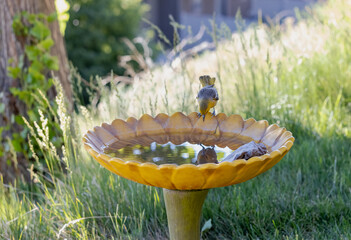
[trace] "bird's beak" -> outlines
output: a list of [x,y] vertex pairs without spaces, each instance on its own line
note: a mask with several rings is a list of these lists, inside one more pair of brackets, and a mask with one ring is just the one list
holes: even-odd
[[203,121],[205,121],[205,114],[203,114]]

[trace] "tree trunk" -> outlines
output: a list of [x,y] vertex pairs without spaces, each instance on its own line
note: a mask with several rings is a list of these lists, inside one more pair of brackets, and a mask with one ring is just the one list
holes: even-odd
[[[7,69],[9,65],[8,60],[13,58],[15,63],[19,61],[19,57],[24,54],[24,50],[14,33],[12,27],[12,20],[15,15],[23,11],[31,13],[39,13],[50,14],[56,12],[54,0],[0,0],[0,144],[4,147],[14,133],[19,133],[22,129],[20,125],[16,124],[13,120],[13,115],[20,115],[25,116],[26,110],[25,104],[12,95],[10,91],[11,87],[22,88],[18,79],[13,79],[7,75]],[[72,95],[71,86],[69,80],[69,72],[68,63],[63,38],[60,33],[58,21],[54,21],[50,26],[52,37],[55,43],[51,50],[53,55],[58,57],[59,61],[59,71],[53,74],[58,77],[64,89],[66,97],[71,104],[72,102]],[[8,151],[2,152],[0,147],[0,173],[3,177],[5,182],[12,182],[17,176],[22,176],[29,181],[28,162],[24,157],[19,154],[15,156]],[[54,97],[56,91],[50,91],[49,96]],[[2,103],[4,107],[1,107]]]
[[[69,66],[63,37],[60,32],[59,21],[53,21],[50,26],[51,34],[52,38],[55,43],[51,50],[52,55],[58,57],[59,64],[59,68],[58,72],[55,72],[54,75],[57,76],[60,81],[65,92],[65,95],[71,106],[73,100],[72,95],[71,85],[69,79]],[[30,0],[38,5],[39,11],[47,15],[54,13],[56,10],[55,4],[55,0],[39,0],[41,1],[34,0]],[[7,0],[10,1],[12,0]]]

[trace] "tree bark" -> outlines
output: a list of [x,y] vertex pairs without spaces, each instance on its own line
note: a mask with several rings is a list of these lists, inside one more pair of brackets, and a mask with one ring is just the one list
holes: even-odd
[[[3,146],[10,140],[13,133],[18,133],[22,130],[21,126],[15,123],[11,118],[15,115],[26,116],[26,108],[25,104],[12,95],[10,91],[11,87],[21,88],[21,84],[18,79],[12,79],[7,73],[8,64],[9,59],[13,59],[15,64],[19,62],[19,57],[24,54],[23,46],[16,38],[12,28],[12,20],[15,15],[23,11],[31,13],[39,13],[50,14],[56,12],[54,0],[0,0],[0,101],[5,107],[4,111],[0,111],[0,143]],[[53,74],[58,77],[64,89],[66,97],[71,104],[72,102],[72,92],[69,80],[69,68],[63,38],[60,33],[58,21],[53,21],[50,26],[52,37],[55,43],[51,50],[53,55],[58,57],[59,61],[59,70]],[[3,177],[5,182],[12,182],[17,176],[22,176],[29,181],[29,173],[27,169],[29,166],[28,160],[19,154],[13,157],[10,151],[5,151],[0,158],[0,173]],[[53,98],[56,91],[50,91],[49,96]]]
[[[71,86],[69,78],[69,67],[67,55],[63,37],[60,31],[59,22],[54,20],[50,25],[51,34],[52,38],[55,43],[51,50],[52,55],[58,57],[59,65],[59,70],[53,74],[57,76],[61,83],[67,99],[71,106],[73,100]],[[56,12],[55,0],[39,0],[41,1],[34,0],[30,0],[34,2],[38,5],[39,12],[49,15]],[[10,1],[12,0],[7,0]]]

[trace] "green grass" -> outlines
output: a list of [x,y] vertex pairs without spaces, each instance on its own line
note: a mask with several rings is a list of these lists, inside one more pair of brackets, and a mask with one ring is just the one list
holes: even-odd
[[[98,107],[80,108],[80,114],[69,117],[62,111],[58,114],[65,137],[65,159],[61,159],[68,164],[67,174],[58,178],[59,173],[36,176],[36,184],[30,185],[20,182],[14,186],[0,185],[0,237],[7,239],[53,239],[59,237],[63,239],[167,239],[167,221],[161,189],[145,186],[117,177],[103,168],[88,155],[82,147],[81,140],[82,133],[103,121],[109,122],[116,118],[138,117],[145,112],[154,115],[160,112],[171,113],[177,111],[188,113],[197,110],[195,96],[200,87],[197,78],[203,74],[217,75],[220,101],[216,110],[228,114],[238,113],[247,118],[266,119],[271,123],[277,123],[291,131],[296,138],[295,144],[282,161],[267,172],[247,182],[233,186],[211,190],[205,202],[203,212],[203,222],[212,219],[212,228],[202,235],[206,239],[351,239],[351,37],[351,5],[346,1],[334,0],[300,19],[296,25],[272,26],[258,25],[228,37],[221,38],[215,51],[206,53],[189,60],[175,61],[170,65],[155,68],[140,75],[131,88],[120,84],[109,90],[101,87],[102,96]],[[43,151],[46,159],[56,158],[53,153]],[[68,132],[68,121],[72,121],[73,130]]]

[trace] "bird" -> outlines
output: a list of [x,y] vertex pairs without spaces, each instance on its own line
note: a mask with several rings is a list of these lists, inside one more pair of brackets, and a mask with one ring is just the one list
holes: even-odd
[[[203,122],[205,119],[206,114],[210,111],[210,109],[215,107],[217,103],[218,99],[219,101],[218,93],[214,85],[216,79],[211,77],[207,75],[203,75],[205,76],[200,76],[199,80],[200,80],[202,87],[198,93],[197,98],[196,96],[199,106],[199,117],[203,116]],[[215,109],[212,114],[215,115]]]
[[205,148],[201,143],[200,145],[203,149],[198,153],[197,160],[197,164],[214,163],[218,163],[217,156],[217,155],[214,149],[214,146],[210,148]]

